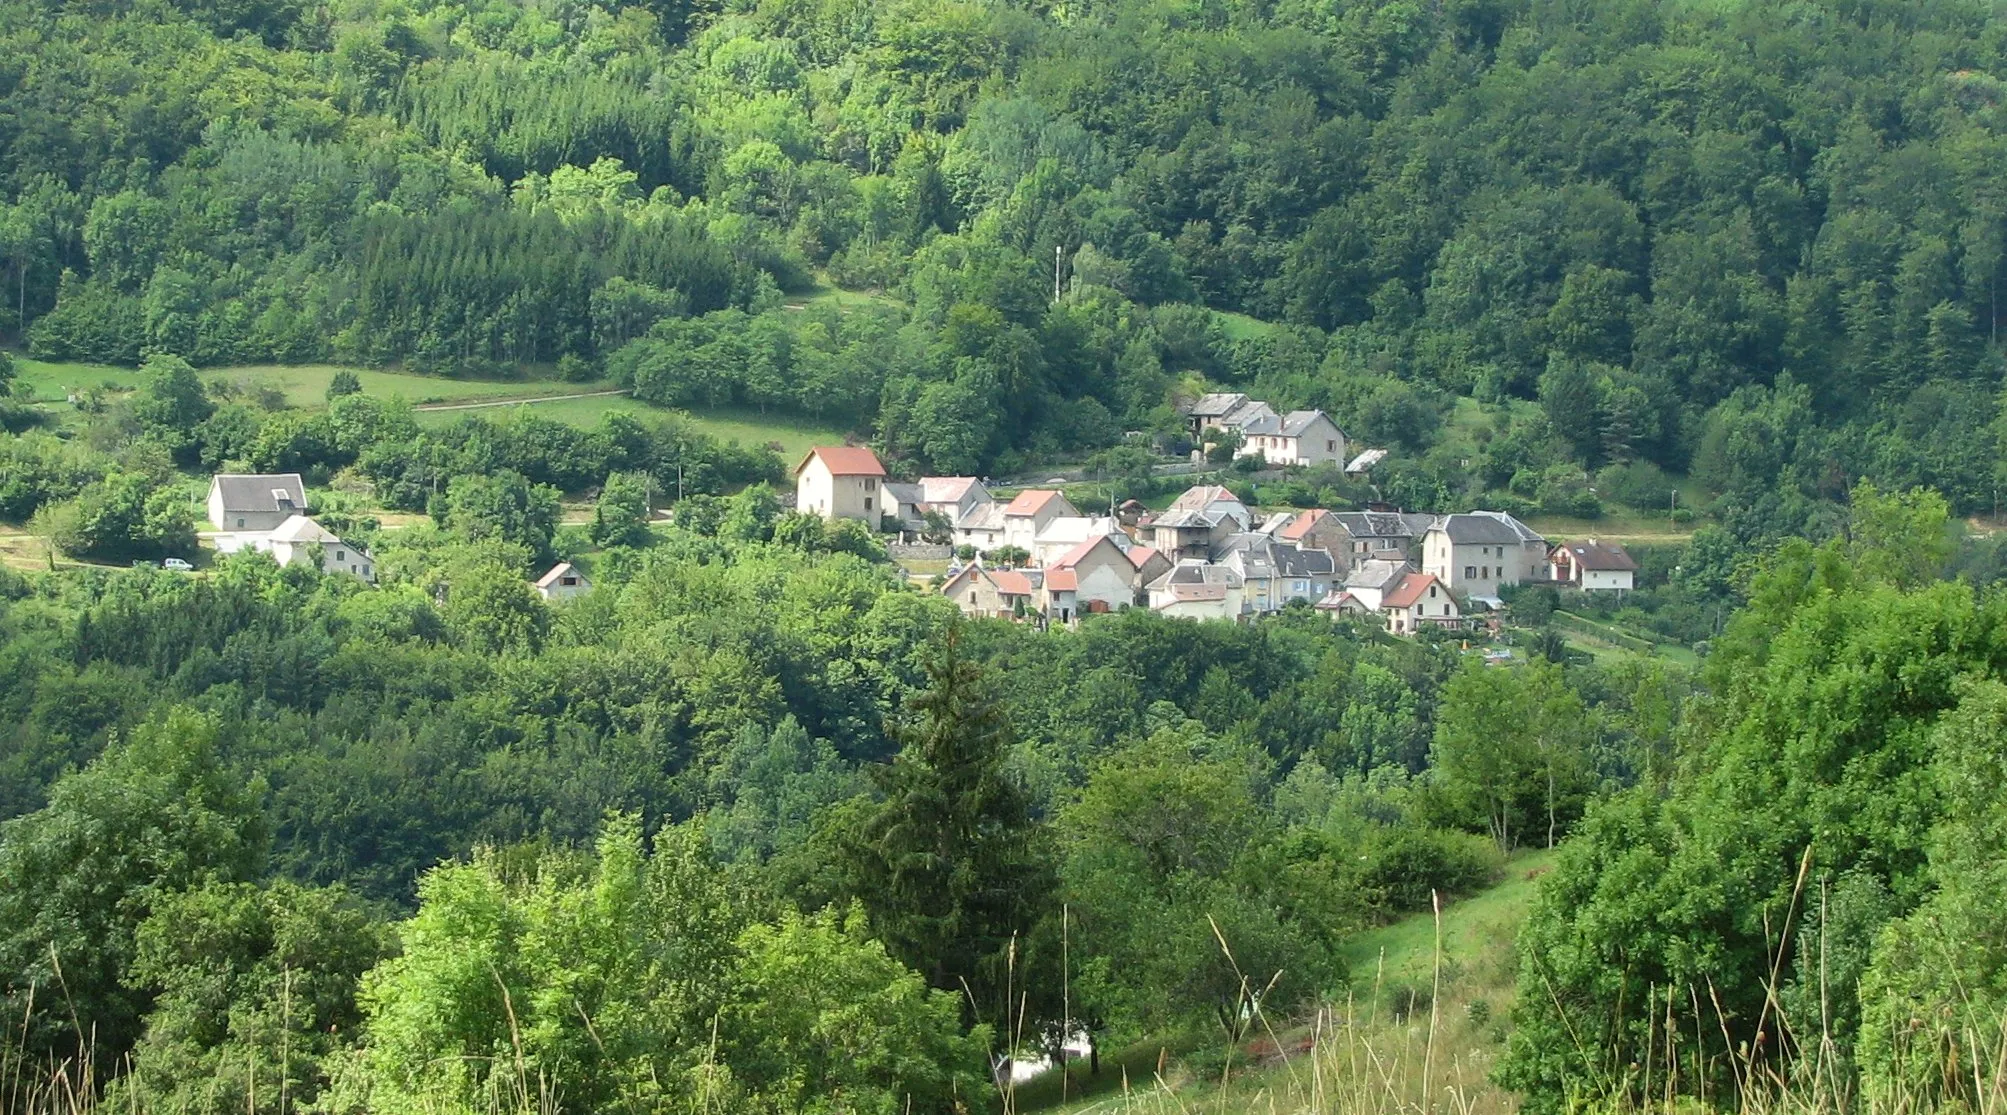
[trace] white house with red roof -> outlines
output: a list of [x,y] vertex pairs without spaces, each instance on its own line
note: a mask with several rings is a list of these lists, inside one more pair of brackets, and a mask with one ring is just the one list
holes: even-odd
[[818,515],[826,519],[858,519],[876,529],[884,515],[896,510],[888,505],[883,489],[886,471],[874,452],[866,446],[814,447],[794,469],[797,486],[796,506],[799,511]]
[[1411,635],[1425,626],[1453,628],[1463,624],[1463,605],[1448,586],[1432,574],[1409,572],[1382,596],[1378,610],[1385,617],[1388,631],[1397,635]]
[[1138,569],[1115,535],[1103,534],[1082,542],[1058,557],[1045,568],[1049,588],[1055,578],[1071,580],[1078,612],[1114,611],[1135,603],[1138,585]]
[[1635,587],[1636,562],[1620,544],[1596,539],[1583,541],[1565,542],[1555,548],[1550,557],[1553,579],[1561,584],[1587,591],[1628,591]]
[[1077,517],[1079,513],[1060,491],[1049,489],[1025,489],[1003,507],[1002,545],[1018,546],[1030,554],[1036,550],[1038,538],[1053,521],[1061,517]]

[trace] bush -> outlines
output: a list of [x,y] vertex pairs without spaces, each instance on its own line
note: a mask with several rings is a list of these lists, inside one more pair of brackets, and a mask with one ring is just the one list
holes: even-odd
[[1388,914],[1430,910],[1433,891],[1447,896],[1468,893],[1490,884],[1499,873],[1503,861],[1493,842],[1481,836],[1410,824],[1388,828],[1367,844],[1358,872],[1359,887],[1375,898],[1375,905]]

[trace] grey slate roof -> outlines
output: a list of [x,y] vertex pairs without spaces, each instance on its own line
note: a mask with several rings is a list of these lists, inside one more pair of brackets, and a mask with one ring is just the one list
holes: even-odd
[[289,510],[305,510],[307,504],[303,481],[299,473],[282,474],[218,474],[213,477],[213,485],[221,494],[225,512],[273,513],[281,510],[278,492],[283,492],[289,501]]
[[1304,578],[1328,575],[1334,572],[1334,561],[1329,553],[1320,549],[1299,547],[1293,544],[1277,544],[1273,550],[1278,571],[1283,577]]
[[1344,582],[1346,587],[1385,589],[1398,581],[1412,570],[1407,562],[1371,559],[1359,563],[1347,576]]
[[1443,530],[1455,545],[1517,545],[1526,540],[1509,517],[1483,513],[1451,514],[1437,523],[1435,529]]
[[894,502],[895,507],[902,505],[915,507],[926,501],[924,489],[921,484],[914,483],[884,482],[883,487],[886,496]]
[[1192,407],[1188,413],[1194,417],[1223,417],[1247,404],[1248,400],[1247,395],[1240,393],[1211,393],[1202,396]]
[[[1426,531],[1427,522],[1418,531],[1405,515],[1393,512],[1352,511],[1348,512],[1333,512],[1332,515],[1354,539],[1383,538],[1410,539]],[[1423,517],[1431,522],[1433,517]]]
[[[1329,418],[1320,410],[1300,410],[1289,412],[1281,421],[1281,433],[1285,436],[1301,436],[1318,418]],[[1334,428],[1336,423],[1332,421]]]

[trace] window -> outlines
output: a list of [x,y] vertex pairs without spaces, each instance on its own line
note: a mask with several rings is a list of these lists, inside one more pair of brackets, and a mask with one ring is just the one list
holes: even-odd
[[239,517],[236,521],[236,526],[241,529],[245,527],[246,521],[244,517]]
[[574,576],[565,576],[560,579],[560,584],[565,587],[576,587],[578,584],[578,578]]
[[345,551],[337,549],[335,553],[335,560],[338,562],[345,561]]
[[1327,443],[1327,452],[1336,453],[1336,440],[1329,440]]
[[1432,599],[1438,595],[1437,586],[1431,585],[1429,590],[1429,594]]
[[1490,566],[1484,566],[1480,568],[1480,579],[1490,579],[1492,574]]
[[867,496],[864,501],[864,509],[868,512],[873,509],[873,501],[871,497]]
[[1476,579],[1477,575],[1477,567],[1471,566],[1466,566],[1464,575],[1466,579]]

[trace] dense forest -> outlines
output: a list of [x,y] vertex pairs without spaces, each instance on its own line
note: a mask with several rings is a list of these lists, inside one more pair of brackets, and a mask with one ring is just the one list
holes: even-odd
[[[1469,1059],[1526,1111],[1999,1111],[2007,1053],[2007,536],[1995,532],[2007,445],[1998,290],[2007,268],[2007,16],[1988,3],[1812,0],[0,0],[0,717],[0,1112],[929,1113],[995,1111],[1010,1059],[1153,1043],[1158,1084],[1175,1055],[1226,1088],[1234,1053],[1385,999],[1434,1028],[1444,976],[1393,989],[1353,963],[1353,941],[1540,875],[1497,1018],[1468,1005]],[[1487,507],[1570,522],[1653,508],[1636,591],[1606,605],[1539,592],[1507,600],[1504,659],[1447,634],[1404,640],[1297,606],[1253,624],[1175,621],[1136,608],[1066,629],[963,617],[866,527],[791,512],[777,450],[707,433],[708,411],[818,424],[876,446],[899,477],[1087,466],[1098,498],[1168,499],[1159,450],[1183,451],[1178,403],[1215,387],[1333,414],[1356,444],[1391,450],[1367,481],[1324,469],[1239,484],[1251,506]],[[318,521],[374,551],[377,585],[201,546],[193,492],[216,470],[303,473]],[[525,409],[438,417],[361,383],[385,367],[431,382],[556,379],[630,390],[641,408],[570,423]],[[1622,611],[1643,651],[1584,654],[1547,622]],[[308,400],[226,368],[343,364]],[[552,603],[527,581],[559,559],[589,567],[593,591]],[[1485,1111],[1424,1086],[1413,1115]]]
[[[1416,506],[1488,494],[1557,506],[1619,488],[1641,501],[1690,470],[1744,538],[1830,532],[1854,478],[1937,487],[1960,513],[1997,510],[1999,289],[2007,261],[2007,199],[2000,190],[2003,26],[1986,4],[1438,2],[795,2],[110,0],[0,5],[0,179],[10,327],[37,356],[129,363],[164,352],[200,365],[337,360],[475,376],[537,363],[611,375],[665,404],[735,404],[836,419],[937,471],[997,470],[1176,426],[1169,404],[1193,375],[1334,413],[1353,436],[1403,452],[1391,488]],[[1461,396],[1540,403],[1482,431],[1479,457],[1440,442],[1447,410]],[[835,316],[798,309],[818,283],[883,294]],[[1253,332],[1216,310],[1275,324]]]

